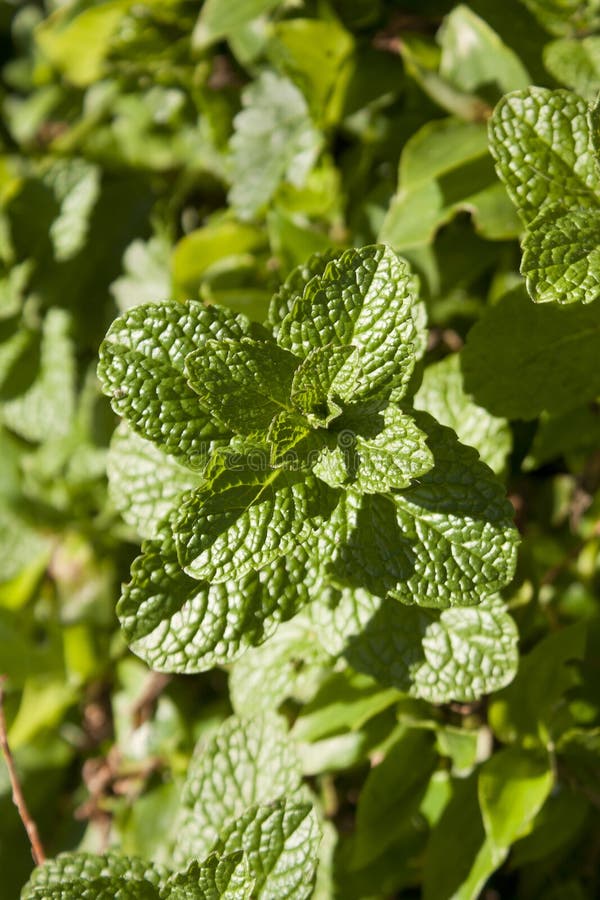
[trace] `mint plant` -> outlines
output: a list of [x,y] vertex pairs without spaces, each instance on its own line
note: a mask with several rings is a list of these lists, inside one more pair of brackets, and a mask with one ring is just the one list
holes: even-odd
[[[119,433],[111,451],[110,471],[118,484],[129,482],[119,501],[122,513],[148,537],[117,609],[126,636],[135,652],[159,670],[193,672],[235,660],[246,648],[260,643],[282,622],[317,600],[331,612],[361,597],[362,605],[402,622],[402,604],[433,609],[475,605],[511,580],[517,536],[501,485],[473,451],[461,446],[452,432],[407,404],[406,395],[413,369],[424,348],[424,312],[410,268],[387,247],[378,245],[313,258],[292,273],[272,301],[268,328],[220,307],[143,305],[114,322],[101,349],[99,375],[116,411],[127,418],[132,434]],[[419,629],[409,632],[408,656],[419,641]],[[387,632],[391,647],[400,632],[396,624]],[[510,664],[499,679],[510,677]]]

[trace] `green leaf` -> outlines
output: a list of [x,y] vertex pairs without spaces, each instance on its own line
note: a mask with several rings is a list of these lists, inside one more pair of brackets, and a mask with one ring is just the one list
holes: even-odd
[[269,310],[269,323],[272,327],[274,335],[278,338],[282,322],[292,312],[296,300],[302,296],[307,285],[315,276],[322,276],[328,263],[340,254],[333,249],[320,253],[314,253],[306,262],[299,265],[293,269],[279,289],[272,298]]
[[600,391],[600,370],[596,364],[600,329],[600,301],[587,306],[537,306],[529,302],[524,290],[519,288],[506,295],[486,312],[470,331],[460,357],[465,389],[474,397],[475,402],[486,408],[491,414],[508,418],[533,419],[542,412],[561,413],[594,399]]
[[215,42],[233,35],[242,27],[255,18],[269,11],[278,5],[281,0],[231,0],[225,5],[218,0],[208,0],[204,4],[194,30],[192,40],[195,47],[204,48]]
[[595,30],[600,24],[600,16],[597,3],[593,0],[552,0],[520,0],[550,33],[558,35],[567,34],[579,31],[585,32]]
[[442,51],[439,71],[441,76],[466,93],[482,93],[484,97],[489,95],[490,89],[500,95],[529,85],[531,80],[528,73],[514,51],[502,41],[495,31],[466,5],[460,4],[454,8],[444,20],[438,36]]
[[320,526],[335,502],[335,494],[321,482],[312,476],[280,469],[268,470],[264,454],[260,450],[255,457],[242,458],[239,463],[232,455],[215,456],[206,475],[206,483],[190,495],[184,503],[173,527],[180,559],[185,570],[194,577],[208,579],[214,582],[240,577],[253,570],[258,570],[293,549]]
[[[308,353],[294,374],[291,390],[291,401],[304,412],[311,423],[315,426],[327,427],[341,412],[341,408],[336,401],[349,400],[352,396],[358,376],[360,363],[358,350],[348,345],[336,345],[332,343],[323,347],[318,347]],[[344,376],[338,378],[342,371]]]
[[124,312],[132,307],[145,304],[167,301],[171,295],[171,282],[169,270],[170,243],[162,236],[157,235],[146,241],[136,239],[127,247],[123,259],[124,274],[111,283],[110,289],[120,311]]
[[55,165],[47,175],[47,182],[51,184],[55,194],[60,203],[60,209],[50,228],[50,237],[53,245],[55,259],[59,262],[72,258],[85,246],[88,236],[88,228],[92,212],[100,193],[100,169],[82,160],[74,159],[63,165]]
[[297,805],[288,799],[278,801],[266,806],[254,806],[224,828],[215,846],[218,853],[232,853],[241,848],[247,857],[251,871],[256,880],[255,887],[256,894],[263,900],[302,900],[311,896],[318,858],[318,849],[321,837],[321,832],[317,816],[313,808],[309,804]]
[[221,856],[213,853],[201,863],[194,861],[187,870],[171,876],[165,884],[161,892],[161,900],[251,900],[256,882],[251,876],[247,861],[241,852]]
[[[488,150],[485,126],[479,123],[461,121],[454,118],[430,121],[406,142],[400,161],[397,192],[393,198],[381,227],[379,238],[401,251],[429,244],[433,239],[439,227],[449,221],[461,210],[473,213],[476,226],[483,235],[491,239],[504,239],[516,236],[519,231],[519,223],[497,182]],[[491,208],[491,215],[485,214]]]
[[581,39],[567,38],[552,41],[544,47],[543,57],[545,66],[552,76],[589,102],[594,102],[600,88],[600,37],[596,35],[590,35]]
[[566,212],[560,202],[555,205],[547,205],[533,221],[522,242],[523,253],[520,272],[525,276],[528,292],[535,302],[556,302],[560,304],[591,303],[600,295],[600,206],[595,209],[569,208]]
[[101,855],[82,852],[74,853],[62,853],[35,869],[21,893],[21,900],[86,900],[108,900],[121,897],[125,900],[159,900],[158,886],[166,870],[138,858],[122,856],[112,851]]
[[356,435],[355,446],[357,472],[353,487],[363,493],[383,493],[395,489],[406,488],[414,480],[428,472],[434,466],[434,458],[427,445],[427,436],[416,424],[413,418],[401,412],[398,408],[391,404],[386,410],[383,417],[384,423],[380,432],[373,437],[365,438],[360,435]]
[[155,444],[142,438],[123,421],[113,434],[107,461],[107,472],[109,480],[109,491],[113,502],[127,523],[135,527],[140,536],[146,538],[155,538],[159,536],[166,519],[183,494],[197,487],[201,479],[200,474],[182,466],[176,458],[165,453]]
[[0,415],[4,423],[12,430],[29,441],[40,442],[68,434],[75,412],[75,348],[71,338],[72,319],[66,311],[54,308],[48,311],[44,321],[38,370],[32,384],[24,392],[0,406]]
[[444,359],[427,367],[421,385],[414,398],[414,406],[429,413],[441,424],[454,429],[461,443],[475,448],[484,462],[497,473],[504,469],[512,444],[512,435],[507,422],[492,415],[484,408],[476,404],[464,390],[459,354],[452,354]]
[[283,411],[273,419],[267,434],[267,442],[270,446],[269,462],[272,467],[282,467],[293,470],[300,469],[309,470],[313,468],[313,461],[318,460],[326,441],[326,436],[313,430],[304,416],[294,412]]
[[279,621],[291,618],[310,599],[303,583],[306,564],[305,554],[300,548],[256,572],[213,583],[195,580],[182,571],[172,541],[168,539],[163,543],[144,543],[143,552],[132,564],[132,580],[124,589],[117,610],[125,638],[133,651],[155,670],[192,673],[206,670],[234,660],[248,648],[261,643],[274,629]]
[[240,341],[228,340],[210,341],[199,351],[191,354],[186,358],[185,369],[189,385],[199,396],[203,406],[228,429],[244,434],[267,429],[273,417],[283,410],[290,410],[290,393],[293,374],[299,363],[297,357],[279,347],[275,342],[257,341],[246,338]]
[[532,87],[527,90],[515,92],[503,98],[497,106],[489,124],[490,150],[496,161],[496,168],[525,224],[530,224],[545,206],[556,203],[566,209],[571,206],[593,210],[600,205],[599,180],[587,121],[588,109],[585,100],[567,91]]
[[232,706],[239,716],[250,717],[269,710],[276,710],[285,699],[291,698],[298,702],[307,703],[315,693],[321,681],[329,671],[330,658],[318,641],[315,629],[301,616],[297,616],[291,621],[280,625],[272,636],[261,646],[247,651],[232,667],[229,678],[229,690]]
[[[234,716],[227,719],[216,733],[204,744],[199,745],[189,766],[182,795],[182,819],[176,837],[175,857],[179,863],[203,857],[210,851],[225,829],[239,822],[249,808],[254,809],[254,804],[271,804],[281,795],[292,795],[300,788],[301,778],[299,763],[284,720],[277,716],[270,714],[245,720]],[[228,854],[243,850],[246,856],[249,848],[245,845],[239,846],[233,841],[226,846],[222,843],[213,847],[219,855]],[[250,860],[250,868],[254,874],[254,867]]]
[[191,300],[187,305],[146,305],[135,307],[113,323],[100,350],[99,377],[116,413],[126,418],[134,429],[143,437],[154,442],[168,453],[192,462],[205,456],[211,441],[225,436],[226,432],[201,406],[198,396],[187,384],[184,374],[185,358],[211,339],[239,340],[242,336],[253,336],[256,328],[246,319],[219,307],[205,307]]
[[322,628],[340,629],[345,642],[343,653],[354,668],[375,678],[382,684],[392,686],[433,703],[446,703],[451,701],[470,702],[506,686],[515,676],[518,664],[518,629],[498,596],[483,598],[477,607],[437,611],[406,607],[391,599],[381,601],[375,597],[369,605],[366,596],[356,598],[347,593],[339,602],[347,608],[327,612],[321,608],[319,620]]
[[548,760],[530,751],[515,747],[509,747],[495,753],[480,769],[478,781],[478,791],[484,826],[495,853],[503,859],[503,852],[516,840],[526,834],[532,821],[546,800],[553,786],[554,778]]
[[234,118],[234,133],[231,139],[230,179],[232,186],[229,193],[229,202],[242,218],[250,218],[263,212],[283,182],[301,188],[315,163],[321,148],[322,137],[312,123],[305,97],[291,81],[270,71],[264,71],[242,91],[242,111]]
[[360,869],[381,855],[395,840],[406,824],[406,820],[417,813],[426,788],[437,761],[433,733],[409,728],[388,749],[383,760],[371,769],[364,783],[359,799],[356,815],[356,828],[352,848],[351,869]]
[[[290,310],[281,323],[277,335],[278,343],[299,357],[306,357],[314,348],[328,345],[357,347],[360,352],[361,369],[353,393],[355,400],[371,398],[387,391],[396,391],[399,398],[404,392],[421,346],[423,324],[415,280],[406,263],[386,246],[374,245],[357,250],[349,250],[328,262],[323,271],[308,282],[302,295],[296,296],[290,306]],[[355,367],[351,356],[336,377],[340,381],[354,373]]]

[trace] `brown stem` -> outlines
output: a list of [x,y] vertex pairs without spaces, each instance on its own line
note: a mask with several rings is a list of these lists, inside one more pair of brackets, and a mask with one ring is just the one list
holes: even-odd
[[40,839],[36,824],[30,814],[25,800],[8,741],[6,723],[4,711],[4,684],[7,678],[3,674],[0,678],[0,747],[6,763],[12,788],[12,798],[28,836],[31,845],[32,855],[36,865],[41,865],[46,858]]

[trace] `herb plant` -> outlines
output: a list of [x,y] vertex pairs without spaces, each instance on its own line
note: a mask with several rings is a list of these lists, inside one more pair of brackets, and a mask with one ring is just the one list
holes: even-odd
[[6,898],[202,900],[393,900],[591,899],[598,896],[600,717],[598,698],[600,519],[600,263],[600,17],[597,0],[405,0],[135,0],[0,0],[0,537],[0,775],[0,869]]

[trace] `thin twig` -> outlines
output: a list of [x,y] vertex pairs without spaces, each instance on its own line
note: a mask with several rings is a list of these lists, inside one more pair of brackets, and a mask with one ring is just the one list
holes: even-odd
[[12,798],[28,836],[31,845],[32,855],[36,865],[41,865],[46,858],[36,825],[28,810],[8,741],[6,722],[4,712],[4,684],[7,678],[3,674],[0,678],[0,747],[6,763],[12,788]]

